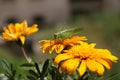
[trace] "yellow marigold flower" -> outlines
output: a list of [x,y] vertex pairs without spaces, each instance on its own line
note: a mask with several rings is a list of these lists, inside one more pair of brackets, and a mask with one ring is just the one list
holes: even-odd
[[20,40],[23,46],[25,42],[25,38],[30,35],[36,32],[37,30],[38,32],[37,24],[35,24],[30,27],[28,27],[27,22],[26,20],[21,23],[12,24],[12,23],[8,25],[8,28],[6,27],[3,28],[4,32],[2,34],[1,38],[8,41],[19,41]]
[[43,50],[43,53],[47,52],[48,50],[50,54],[51,53],[54,51],[57,53],[63,52],[62,51],[63,49],[70,45],[71,45],[71,46],[79,43],[79,41],[83,40],[87,40],[86,37],[82,36],[83,37],[77,36],[75,36],[71,38],[67,38],[63,40],[62,39],[48,40],[43,40],[43,44],[39,47]]
[[112,65],[111,61],[115,62],[119,59],[116,56],[112,55],[110,51],[106,49],[98,49],[94,48],[96,44],[95,43],[89,44],[85,42],[80,42],[81,45],[76,45],[71,48],[68,50],[64,50],[63,54],[58,54],[55,58],[54,62],[56,65],[60,65],[62,72],[63,72],[67,71],[69,75],[70,73],[70,75],[73,74],[77,69],[78,71],[80,76],[83,76],[84,74],[87,70],[88,69],[93,72],[99,73],[97,74],[101,76],[104,74],[104,67],[105,67],[110,70],[112,66]]

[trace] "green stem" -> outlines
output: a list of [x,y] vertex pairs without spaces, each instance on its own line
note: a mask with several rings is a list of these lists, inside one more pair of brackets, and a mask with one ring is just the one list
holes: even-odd
[[27,62],[30,63],[32,62],[32,59],[29,57],[28,57],[26,52],[25,51],[24,47],[21,47],[21,49],[25,58],[26,58]]
[[60,64],[57,69],[53,78],[53,80],[57,80],[58,75],[60,66]]

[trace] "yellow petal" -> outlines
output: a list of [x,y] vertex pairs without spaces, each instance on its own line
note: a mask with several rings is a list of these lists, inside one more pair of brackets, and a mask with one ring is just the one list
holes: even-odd
[[27,21],[25,19],[21,24],[25,27],[23,28],[27,28],[28,26]]
[[13,41],[17,39],[17,37],[15,35],[7,33],[2,33],[2,37],[7,40],[10,41],[8,40],[12,41],[11,40]]
[[82,60],[80,66],[78,70],[80,77],[83,76],[87,69],[86,61],[84,60]]
[[[67,70],[70,75],[76,70],[78,65],[79,65],[79,59],[72,59],[64,61],[61,63],[61,68],[62,72],[65,72]],[[71,65],[72,65],[72,66],[71,67]]]
[[57,45],[52,45],[54,46],[50,46],[48,47],[50,55],[54,50],[55,50],[56,46]]
[[64,73],[65,72],[67,68],[65,67],[67,67],[66,63],[67,65],[67,60],[62,62],[61,63],[61,71]]
[[94,62],[96,61],[88,59],[87,62],[87,67],[93,72],[97,71],[96,70],[96,68],[94,64],[96,64]]
[[111,55],[112,56],[109,56],[111,61],[116,62],[117,62],[119,58],[115,56]]
[[109,63],[108,60],[104,59],[99,59],[101,58],[95,60],[101,64],[103,64],[106,68],[110,70],[112,66],[109,60]]
[[50,40],[43,40],[42,39],[43,43],[40,47],[43,51],[44,52],[50,51],[48,52],[51,53],[53,52],[55,48],[54,41]]
[[35,24],[31,27],[28,27],[26,31],[28,32],[26,32],[28,36],[29,35],[30,35],[38,31],[39,29],[36,27],[39,25]]
[[108,59],[114,62],[117,62],[118,58],[119,57],[117,57],[113,55],[112,55],[110,51],[106,49],[96,49],[96,52],[99,57],[106,59]]
[[16,23],[15,26],[15,31],[16,33],[20,32],[20,28],[23,27],[20,23]]
[[54,64],[58,65],[56,64],[59,64],[61,61],[72,58],[74,57],[68,54],[59,54],[55,57]]
[[5,26],[3,29],[5,33],[9,33],[9,31]]
[[43,54],[44,53],[50,50],[50,45],[45,44],[39,47],[43,50]]
[[64,48],[64,46],[60,44],[58,46],[57,44],[55,49],[56,53],[60,53]]
[[96,66],[96,71],[100,77],[101,76],[104,74],[104,69],[103,65],[97,62],[96,61],[94,65]]
[[20,39],[23,46],[25,42],[25,37],[24,36],[20,36]]
[[2,39],[4,39],[8,41],[11,41],[16,40],[12,38],[12,37],[5,33],[2,33]]
[[15,32],[15,28],[14,24],[9,24],[8,27],[11,34],[14,34]]
[[66,69],[69,75],[72,75],[74,73],[78,66],[80,62],[79,63],[79,59],[69,59],[68,61],[67,59],[66,65]]

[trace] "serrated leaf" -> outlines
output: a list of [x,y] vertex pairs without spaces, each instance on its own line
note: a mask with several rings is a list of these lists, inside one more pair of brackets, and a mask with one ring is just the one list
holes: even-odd
[[12,73],[13,78],[16,74],[16,70],[13,70],[13,66],[14,65],[10,64],[11,68],[10,66]]
[[69,37],[81,31],[83,29],[81,28],[72,28],[74,29],[69,29],[58,32],[54,34],[54,37],[57,38],[64,38]]
[[31,70],[29,70],[29,73],[37,78],[40,76],[35,72],[36,71]]
[[48,70],[49,64],[49,59],[47,59],[44,64],[42,70],[42,76],[44,77],[46,74]]
[[12,72],[11,71],[10,66],[6,60],[4,59],[1,61],[2,65],[2,66],[6,73],[7,73],[12,76]]
[[30,63],[25,63],[19,66],[23,67],[34,67],[34,64]]
[[42,76],[41,73],[41,71],[40,71],[38,63],[35,63],[35,67],[40,77]]
[[14,78],[16,74],[16,70],[13,70],[13,68],[12,64],[9,64],[4,58],[2,61],[3,70],[4,69],[6,73],[5,74],[6,77],[10,80],[14,80]]

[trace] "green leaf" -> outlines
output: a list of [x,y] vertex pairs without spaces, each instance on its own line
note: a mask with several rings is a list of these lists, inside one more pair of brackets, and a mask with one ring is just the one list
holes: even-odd
[[12,73],[13,78],[16,74],[16,70],[13,70],[13,66],[14,65],[10,64],[11,68],[10,66]]
[[23,67],[34,67],[35,65],[31,63],[25,63],[19,66]]
[[44,64],[42,70],[42,75],[43,77],[47,74],[49,65],[49,59],[47,59]]
[[2,66],[6,73],[7,73],[12,76],[12,72],[11,71],[10,66],[6,60],[4,59],[1,61],[2,65]]
[[81,31],[83,29],[81,28],[72,28],[74,29],[69,29],[58,32],[54,34],[54,37],[57,38],[64,38],[69,37]]
[[40,77],[42,76],[41,73],[38,63],[35,63],[35,67]]
[[13,65],[8,63],[4,58],[1,62],[4,70],[5,72],[5,76],[10,80],[14,80],[16,74],[16,70],[13,70]]
[[39,76],[35,71],[31,70],[29,70],[29,73],[36,77],[37,79]]

